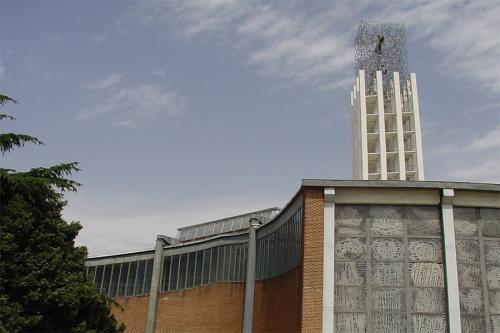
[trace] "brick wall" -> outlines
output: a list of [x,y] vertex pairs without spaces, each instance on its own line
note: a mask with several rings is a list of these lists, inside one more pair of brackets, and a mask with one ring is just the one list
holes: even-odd
[[255,289],[253,331],[256,332],[300,332],[300,306],[301,268],[298,267],[290,271],[277,277],[271,279],[256,281]]
[[305,188],[303,192],[304,196],[304,213],[303,236],[303,269],[302,306],[301,313],[302,319],[301,323],[303,332],[321,332],[322,326],[322,309],[323,275],[323,231],[324,207],[323,188],[314,188]]
[[189,289],[159,294],[156,321],[155,332],[159,333],[174,332],[241,332],[243,323],[244,291],[245,287],[244,283],[219,283],[210,285]]
[[116,318],[119,323],[123,323],[127,326],[126,331],[128,333],[144,333],[146,329],[147,314],[149,298],[148,296],[138,296],[134,297],[119,298],[115,301],[124,309],[122,310],[117,307],[113,306],[112,311]]

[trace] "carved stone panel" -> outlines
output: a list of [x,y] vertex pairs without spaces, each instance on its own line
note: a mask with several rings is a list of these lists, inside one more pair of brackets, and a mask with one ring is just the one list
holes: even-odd
[[386,236],[402,236],[404,231],[404,212],[401,207],[391,206],[373,206],[370,208],[371,226],[371,234],[375,236],[381,235]]
[[376,286],[403,286],[405,281],[404,274],[404,264],[399,262],[392,263],[372,263],[372,283]]
[[418,287],[444,287],[444,273],[442,264],[428,263],[414,263],[410,265],[410,277],[411,285]]
[[366,319],[365,314],[359,313],[335,313],[335,332],[356,333],[365,333],[367,328]]
[[460,302],[460,308],[462,313],[483,313],[483,297],[481,289],[467,289],[463,288],[459,290],[460,294],[459,296]]
[[400,288],[381,288],[373,290],[372,301],[373,303],[372,307],[375,311],[386,312],[401,312],[405,311],[404,293],[404,289]]
[[404,255],[404,247],[402,239],[392,238],[373,238],[372,241],[372,260],[381,261],[385,261],[402,260]]
[[365,247],[366,247],[364,238],[341,238],[336,241],[335,246],[335,255],[336,259],[357,260],[366,258]]
[[480,212],[481,219],[483,223],[483,236],[485,237],[500,238],[500,209],[482,208],[481,207]]
[[467,288],[474,287],[481,287],[482,283],[481,268],[479,264],[472,264],[458,263],[458,270],[459,286]]
[[455,233],[457,237],[474,237],[478,235],[478,227],[476,210],[472,208],[460,208],[454,207],[454,219]]
[[427,262],[431,261],[438,262],[442,262],[442,245],[440,240],[434,239],[414,239],[409,241],[408,245],[409,255],[409,260],[413,262]]
[[344,262],[336,261],[335,264],[334,277],[335,275],[335,285],[361,286],[366,284],[366,263],[356,262]]
[[412,332],[419,333],[444,333],[447,331],[446,318],[441,315],[432,315],[416,314],[412,314]]
[[445,313],[445,292],[444,288],[412,288],[411,297],[411,308],[413,312],[428,313]]
[[366,307],[366,293],[365,288],[359,287],[349,287],[337,286],[334,291],[334,302],[335,310],[344,312],[355,311],[365,311]]
[[492,316],[491,319],[491,323],[492,333],[500,333],[500,316]]

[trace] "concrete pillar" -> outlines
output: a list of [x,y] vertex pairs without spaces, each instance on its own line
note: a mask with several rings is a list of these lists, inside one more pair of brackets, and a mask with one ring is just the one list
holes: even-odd
[[335,235],[334,220],[335,211],[334,208],[335,188],[324,188],[324,221],[323,244],[323,296],[322,333],[330,333],[334,332],[334,239]]
[[410,76],[412,100],[413,111],[414,121],[414,126],[416,150],[417,166],[417,180],[424,181],[424,175],[423,152],[422,148],[421,125],[419,107],[418,90],[417,86],[417,82],[415,73],[411,73]]
[[381,180],[387,180],[387,164],[386,145],[385,122],[384,95],[383,86],[382,71],[376,71],[377,102],[377,108],[379,127],[379,137],[380,159],[380,170]]
[[365,78],[365,74],[364,70],[359,70],[359,84],[360,114],[361,138],[361,164],[362,162],[361,171],[362,179],[367,181],[368,177],[368,155],[367,130],[366,107],[366,101]]
[[455,241],[453,207],[454,189],[443,189],[442,192],[441,204],[443,232],[444,245],[446,281],[448,313],[449,332],[457,333],[461,333],[460,305],[459,300],[458,274]]
[[400,80],[398,71],[393,73],[394,91],[394,99],[396,116],[397,136],[398,148],[399,170],[399,180],[406,180],[405,155],[403,128],[402,111],[401,105],[402,105],[401,101]]
[[146,333],[154,333],[155,328],[155,324],[158,294],[159,290],[159,286],[161,278],[161,271],[163,259],[163,253],[164,241],[158,235],[156,242],[154,259],[149,300],[148,308],[146,329]]
[[254,294],[255,284],[256,251],[256,230],[260,223],[257,219],[251,219],[250,222],[251,226],[249,230],[248,254],[247,263],[247,269],[245,289],[244,317],[243,320],[243,333],[252,333],[253,317]]

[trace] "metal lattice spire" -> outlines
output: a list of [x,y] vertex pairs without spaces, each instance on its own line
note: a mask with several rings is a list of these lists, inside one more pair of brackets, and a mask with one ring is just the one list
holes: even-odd
[[399,23],[384,23],[369,21],[362,21],[359,26],[355,40],[354,48],[355,52],[355,72],[357,76],[359,70],[365,70],[366,86],[370,94],[374,93],[375,88],[373,84],[375,77],[377,71],[381,71],[383,76],[383,81],[384,91],[389,91],[390,80],[392,76],[391,72],[399,72],[401,85],[409,79],[409,75],[407,67],[406,32],[405,24]]

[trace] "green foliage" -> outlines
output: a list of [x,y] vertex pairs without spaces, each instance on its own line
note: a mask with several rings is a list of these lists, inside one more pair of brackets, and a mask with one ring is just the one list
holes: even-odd
[[[0,169],[0,332],[72,332],[77,333],[124,332],[124,325],[117,327],[117,323],[111,312],[111,307],[114,302],[103,295],[98,294],[92,282],[86,280],[84,263],[87,255],[86,247],[76,247],[74,241],[82,226],[77,222],[67,223],[62,217],[62,211],[66,203],[62,194],[67,191],[77,191],[78,183],[66,177],[79,170],[77,163],[68,163],[45,168],[35,168],[25,172],[6,169]],[[33,141],[22,140],[28,136],[15,138],[14,134],[13,147],[20,147],[25,142],[40,143],[35,137]],[[13,99],[0,94],[0,106]]]

